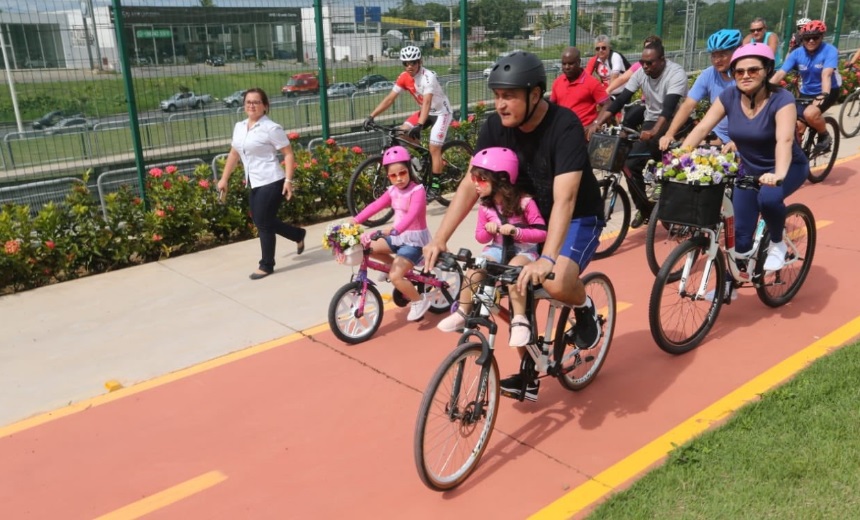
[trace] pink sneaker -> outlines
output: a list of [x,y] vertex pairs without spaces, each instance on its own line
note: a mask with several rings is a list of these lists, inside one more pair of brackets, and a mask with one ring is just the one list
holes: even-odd
[[437,324],[437,329],[438,329],[444,332],[459,332],[463,330],[465,326],[465,318],[462,314],[455,312],[446,317]]
[[528,345],[531,338],[531,333],[530,324],[527,318],[522,315],[515,315],[511,322],[511,329],[509,346],[514,347],[522,347]]

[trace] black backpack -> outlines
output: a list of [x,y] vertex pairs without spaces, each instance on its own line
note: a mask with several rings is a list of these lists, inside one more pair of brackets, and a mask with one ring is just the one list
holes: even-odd
[[[611,54],[618,54],[621,58],[625,68],[625,71],[630,69],[631,65],[631,64],[626,58],[624,55],[613,50]],[[610,64],[611,62],[611,55],[610,57]]]

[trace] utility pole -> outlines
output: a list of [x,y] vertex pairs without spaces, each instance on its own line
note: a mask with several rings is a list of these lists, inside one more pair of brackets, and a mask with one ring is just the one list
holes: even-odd
[[98,63],[98,68],[100,71],[103,70],[102,56],[100,50],[100,44],[98,34],[98,30],[96,22],[95,17],[92,0],[87,0],[88,10],[91,17],[93,33],[94,40],[94,44],[96,49],[96,55]]

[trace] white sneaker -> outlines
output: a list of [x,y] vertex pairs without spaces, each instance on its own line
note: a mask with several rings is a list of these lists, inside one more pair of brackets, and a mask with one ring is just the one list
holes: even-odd
[[426,297],[426,294],[422,294],[419,300],[410,303],[410,310],[407,317],[407,321],[417,321],[422,318],[432,304],[431,300]]
[[783,241],[779,242],[775,242],[770,245],[766,259],[763,267],[765,271],[776,271],[782,269],[785,265],[785,259],[787,251],[787,244]]
[[[725,295],[731,293],[730,301],[734,301],[738,298],[738,294],[737,290],[732,290],[732,282],[726,282],[724,292],[724,302],[725,300]],[[708,301],[713,302],[715,295],[715,290],[709,290],[705,295],[704,299]]]
[[437,329],[444,332],[459,332],[463,330],[465,326],[465,317],[457,311],[456,313],[451,314],[442,320],[437,324]]

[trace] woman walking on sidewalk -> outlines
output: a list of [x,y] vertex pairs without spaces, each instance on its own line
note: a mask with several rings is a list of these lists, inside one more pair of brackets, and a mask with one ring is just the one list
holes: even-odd
[[[292,197],[295,162],[290,142],[281,126],[268,118],[269,101],[265,92],[260,87],[247,90],[244,99],[244,109],[248,119],[235,124],[230,149],[218,187],[221,192],[227,191],[229,178],[241,158],[244,169],[246,182],[250,188],[250,210],[260,238],[262,254],[258,269],[249,276],[253,280],[264,278],[273,272],[275,263],[276,233],[297,243],[297,254],[303,254],[306,230],[281,221],[276,217],[283,197],[288,201]],[[283,169],[277,158],[278,150],[284,156]]]

